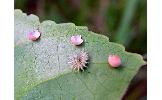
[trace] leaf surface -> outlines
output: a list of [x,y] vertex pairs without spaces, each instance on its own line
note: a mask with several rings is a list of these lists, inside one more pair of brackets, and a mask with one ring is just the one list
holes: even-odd
[[[137,72],[140,66],[145,63],[140,55],[133,53],[129,53],[125,51],[124,47],[118,44],[109,41],[109,40],[106,36],[100,35],[90,31],[88,31],[87,27],[81,26],[76,26],[72,23],[67,23],[57,24],[53,21],[47,20],[40,23],[38,17],[34,15],[30,15],[28,16],[20,10],[15,10],[15,23],[14,27],[15,31],[14,34],[15,42],[15,59],[15,96],[16,100],[108,100],[106,99],[115,100],[119,100],[125,92],[131,80]],[[89,62],[88,67],[85,71],[77,72],[72,71],[71,66],[68,62],[70,57],[83,51],[87,52],[89,56]],[[122,66],[119,68],[112,68],[107,62],[107,57],[111,54],[116,54],[120,56],[122,61]],[[27,37],[27,33],[37,29],[41,32],[41,38],[37,41],[30,41]],[[70,37],[74,35],[82,35],[84,42],[81,46],[75,46],[70,43]]]

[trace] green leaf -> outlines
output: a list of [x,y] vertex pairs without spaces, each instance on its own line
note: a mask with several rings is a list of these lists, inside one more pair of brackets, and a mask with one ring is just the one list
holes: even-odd
[[[123,46],[115,43],[109,42],[109,39],[105,36],[101,35],[88,31],[87,27],[80,26],[76,26],[72,23],[67,23],[57,24],[53,21],[43,21],[41,24],[38,17],[34,15],[30,15],[28,16],[20,10],[15,10],[15,31],[14,35],[15,37],[15,46],[14,50],[15,54],[15,96],[16,100],[79,100],[108,100],[106,99],[115,100],[119,100],[122,96],[126,90],[131,80],[137,72],[141,65],[145,64],[145,63],[140,55],[126,52]],[[87,52],[90,58],[87,70],[80,72],[76,72],[72,71],[71,67],[68,63],[70,57],[82,51]],[[111,68],[107,61],[107,57],[111,54],[116,54],[120,55],[122,62],[122,67],[118,68]],[[84,40],[84,44],[76,47],[69,42],[71,36],[77,34],[81,35]],[[37,29],[39,29],[41,36],[39,40],[34,42],[29,40],[28,39],[26,34],[31,31]]]

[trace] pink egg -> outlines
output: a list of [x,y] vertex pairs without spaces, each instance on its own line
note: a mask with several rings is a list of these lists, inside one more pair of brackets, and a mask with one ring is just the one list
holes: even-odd
[[37,40],[40,36],[41,35],[39,31],[38,30],[34,30],[34,31],[28,33],[28,39],[33,41]]
[[81,35],[75,35],[77,36],[72,36],[70,40],[71,43],[75,45],[79,45],[83,43],[83,38],[82,40]]
[[114,67],[119,67],[121,64],[121,58],[117,55],[109,55],[108,59],[108,63],[113,67],[116,68]]

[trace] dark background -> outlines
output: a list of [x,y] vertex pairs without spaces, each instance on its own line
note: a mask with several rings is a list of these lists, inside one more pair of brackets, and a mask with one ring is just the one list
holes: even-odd
[[[35,14],[40,17],[40,21],[41,21],[49,19],[49,20],[53,20],[57,23],[63,23],[72,22],[80,26],[87,26],[91,31],[108,36],[110,40],[110,41],[115,42],[122,44],[126,47],[126,51],[137,53],[141,54],[147,62],[147,0],[15,0],[15,9],[20,9],[24,12],[28,14]],[[146,66],[142,66],[135,78],[132,81],[127,92],[126,93],[123,98],[123,100],[146,100],[147,98],[147,66],[145,65]]]

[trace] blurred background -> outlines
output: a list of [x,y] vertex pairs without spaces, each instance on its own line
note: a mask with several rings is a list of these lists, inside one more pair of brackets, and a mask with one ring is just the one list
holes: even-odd
[[[141,54],[144,58],[145,61],[147,61],[147,0],[15,0],[15,9],[20,9],[24,12],[28,14],[34,14],[38,16],[39,16],[41,22],[44,20],[52,20],[56,22],[57,23],[65,23],[70,22],[74,23],[79,26],[87,26],[91,31],[108,36],[111,42],[116,42],[122,44],[126,47],[126,51],[137,53]],[[131,83],[126,93],[123,97],[122,99],[125,100],[146,100],[147,98],[147,65],[143,65],[145,66],[141,66],[141,68],[138,73],[134,78]]]

